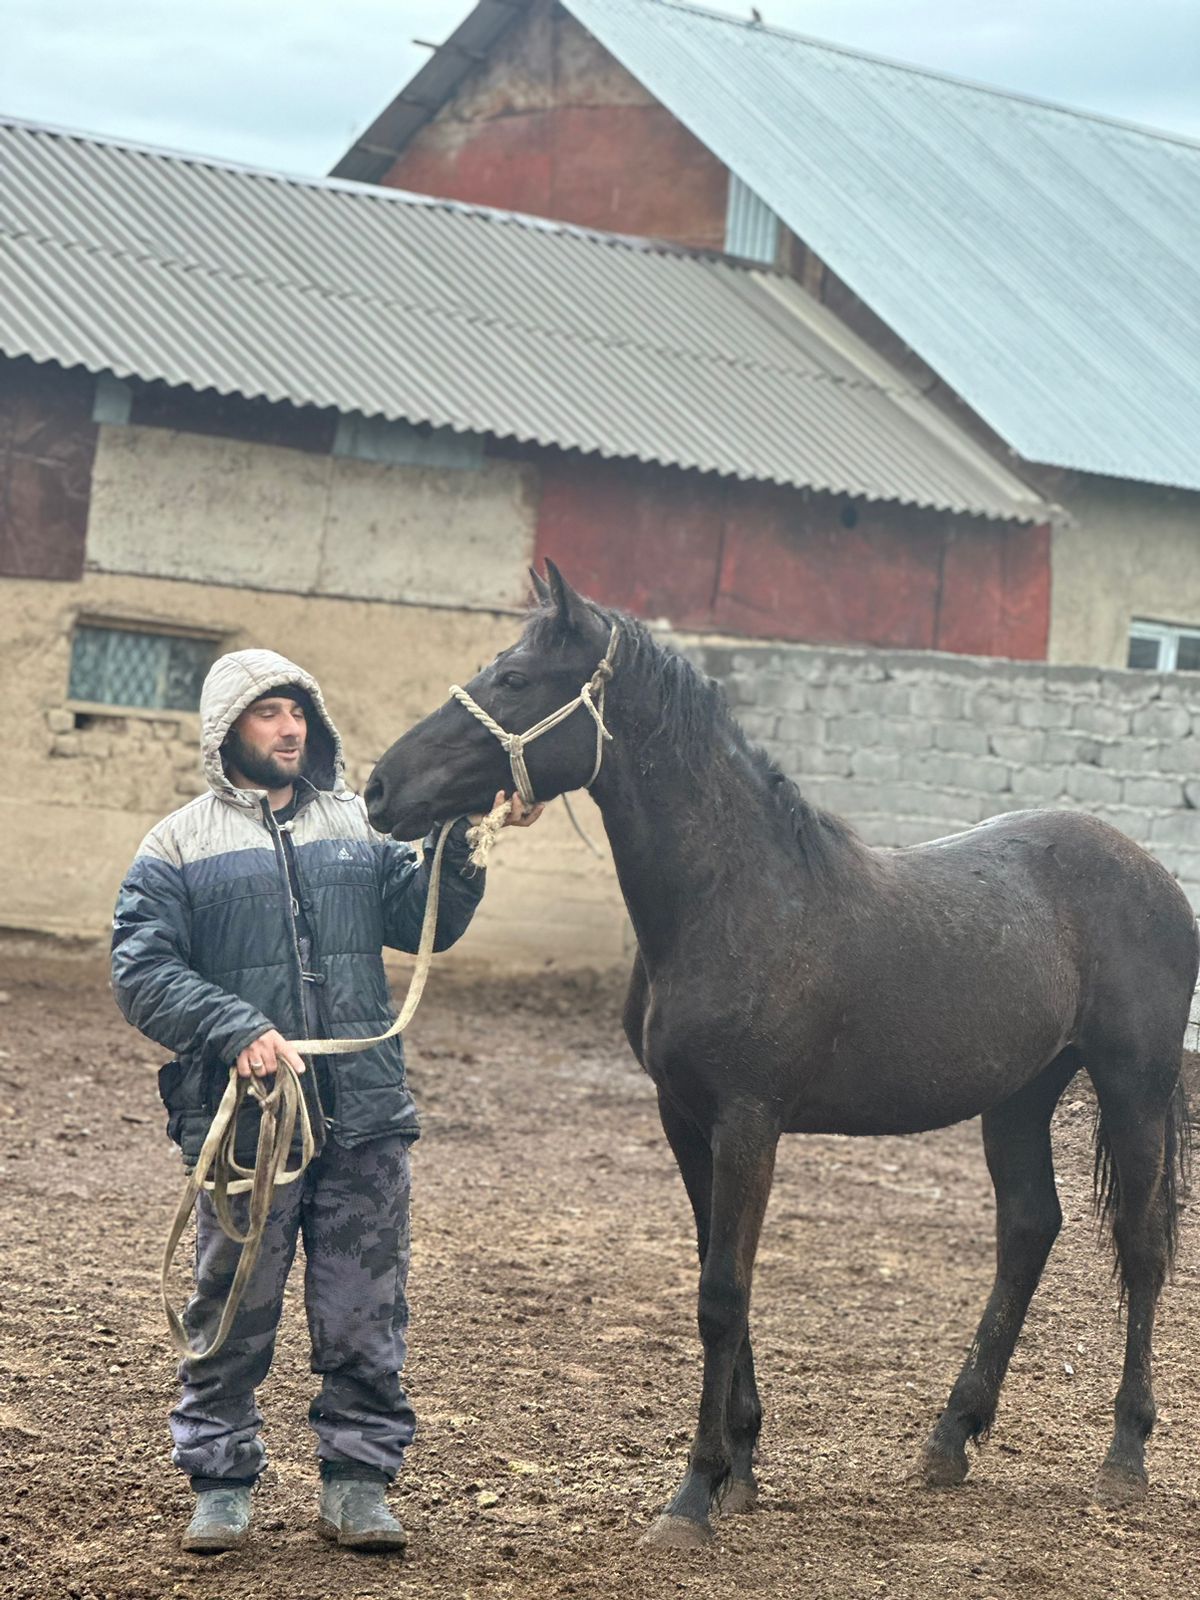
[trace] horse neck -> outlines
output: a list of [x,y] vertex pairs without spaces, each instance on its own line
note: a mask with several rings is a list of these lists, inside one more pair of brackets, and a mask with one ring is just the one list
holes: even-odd
[[[636,715],[623,714],[615,708],[608,720],[613,735],[592,793],[601,811],[625,901],[643,954],[651,958],[676,943],[691,911],[719,889],[721,879],[738,870],[737,862],[755,856],[755,866],[770,871],[770,834],[761,779],[755,777],[747,755],[719,724],[714,728],[712,748],[702,761],[688,761],[672,739],[669,726],[659,726],[652,708],[654,696],[635,693],[626,698],[637,703]],[[761,818],[762,848],[756,850],[756,820]]]

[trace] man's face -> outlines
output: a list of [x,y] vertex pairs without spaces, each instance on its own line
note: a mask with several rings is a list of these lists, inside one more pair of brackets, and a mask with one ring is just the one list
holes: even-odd
[[306,715],[302,704],[285,695],[268,695],[256,701],[239,716],[226,738],[224,750],[234,776],[246,779],[251,786],[274,790],[284,789],[293,783],[303,770],[307,733]]

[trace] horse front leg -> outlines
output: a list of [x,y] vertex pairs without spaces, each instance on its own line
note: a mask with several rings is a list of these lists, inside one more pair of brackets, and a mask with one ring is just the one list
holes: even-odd
[[[750,1512],[757,1504],[757,1485],[753,1469],[755,1452],[762,1421],[762,1409],[757,1388],[750,1335],[748,1329],[734,1363],[730,1389],[727,1420],[732,1456],[731,1474],[720,1503],[724,1515]],[[678,1165],[694,1213],[700,1264],[703,1269],[708,1247],[712,1198],[713,1164],[708,1137],[660,1090],[659,1103],[661,1121]]]
[[[712,1536],[709,1514],[733,1470],[735,1458],[731,1411],[735,1370],[740,1368],[739,1399],[746,1409],[753,1386],[753,1367],[748,1348],[748,1316],[753,1268],[762,1222],[770,1192],[779,1128],[758,1108],[740,1108],[725,1115],[712,1137],[707,1246],[703,1244],[700,1222],[703,1206],[696,1206],[702,1257],[698,1310],[699,1329],[704,1350],[704,1372],[698,1424],[690,1453],[688,1470],[677,1493],[643,1538],[645,1543],[670,1548],[691,1548],[706,1543]],[[748,1475],[759,1411],[754,1390],[751,1418],[739,1417],[742,1448],[739,1463]],[[701,1175],[693,1168],[693,1181]]]

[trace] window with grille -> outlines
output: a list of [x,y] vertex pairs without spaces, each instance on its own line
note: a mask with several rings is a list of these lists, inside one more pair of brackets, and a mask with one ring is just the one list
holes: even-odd
[[1200,671],[1200,629],[1138,621],[1133,621],[1130,630],[1127,664],[1129,668],[1163,671]]
[[72,701],[116,707],[192,711],[198,708],[202,681],[218,650],[218,640],[179,634],[156,633],[90,622],[77,625],[73,638],[68,696]]

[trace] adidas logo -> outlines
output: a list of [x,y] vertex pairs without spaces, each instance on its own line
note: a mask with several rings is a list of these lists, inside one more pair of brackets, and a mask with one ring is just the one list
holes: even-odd
[[344,846],[342,846],[337,853],[337,859],[342,860],[352,860],[352,853]]

